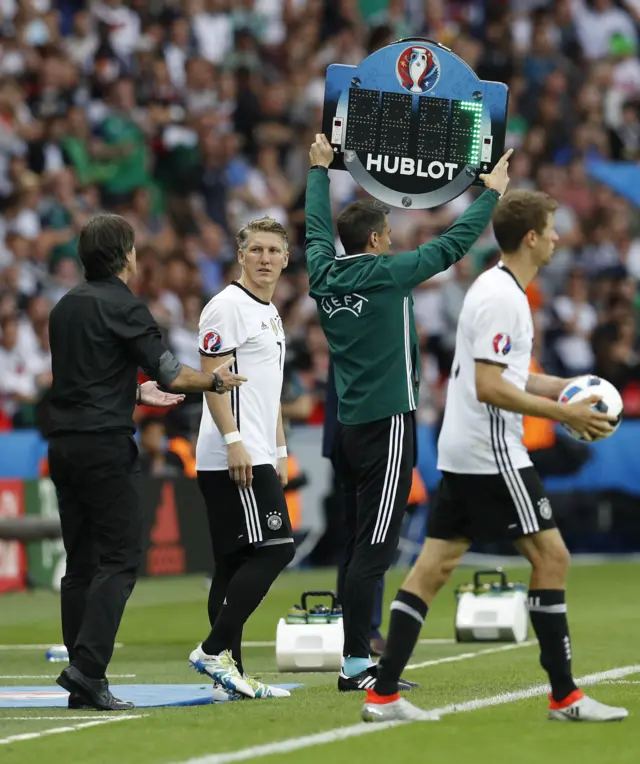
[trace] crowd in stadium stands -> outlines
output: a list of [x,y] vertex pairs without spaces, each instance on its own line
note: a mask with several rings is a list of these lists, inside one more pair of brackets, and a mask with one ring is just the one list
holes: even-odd
[[[506,82],[510,89],[507,146],[514,147],[511,188],[542,188],[561,202],[555,221],[560,238],[553,263],[528,290],[537,329],[536,359],[547,372],[568,376],[595,371],[620,387],[628,416],[640,415],[640,361],[638,339],[640,259],[640,214],[628,199],[590,178],[587,164],[591,159],[640,160],[640,0],[131,0],[0,0],[0,429],[42,426],[51,378],[47,331],[48,310],[83,277],[74,246],[79,230],[88,217],[102,209],[120,213],[135,227],[139,267],[133,290],[145,299],[179,360],[198,367],[197,324],[203,304],[236,276],[234,231],[249,219],[269,214],[288,226],[292,259],[275,295],[289,337],[284,409],[291,421],[321,423],[329,353],[308,290],[303,253],[305,184],[309,146],[321,123],[325,68],[332,63],[357,64],[370,52],[401,37],[423,36],[451,47],[484,79]],[[421,422],[438,422],[462,299],[471,280],[498,256],[490,230],[465,260],[415,291],[416,314],[422,339],[423,384],[419,409]],[[147,422],[140,435],[146,470],[156,475],[191,468],[190,446],[199,421],[199,397],[162,419]],[[398,252],[439,235],[478,193],[471,190],[444,207],[428,211],[392,210],[393,247]],[[335,211],[364,193],[346,172],[332,172],[332,199]],[[154,413],[138,406],[138,421]]]

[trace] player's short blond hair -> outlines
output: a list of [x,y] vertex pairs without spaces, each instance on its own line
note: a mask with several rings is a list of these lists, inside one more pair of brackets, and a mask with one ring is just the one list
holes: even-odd
[[288,252],[288,236],[284,227],[275,219],[268,216],[263,217],[250,222],[239,230],[236,236],[237,247],[244,252],[247,248],[250,234],[263,232],[276,234],[282,238],[284,245],[284,251]]

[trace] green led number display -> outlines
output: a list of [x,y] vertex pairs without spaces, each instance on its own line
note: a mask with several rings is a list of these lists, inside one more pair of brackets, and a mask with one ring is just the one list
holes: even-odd
[[448,161],[468,163],[473,166],[479,165],[480,153],[481,128],[483,109],[482,104],[478,102],[453,100],[451,104],[451,129]]
[[350,88],[345,149],[389,156],[414,156],[419,160],[455,163],[479,167],[483,106],[480,102],[443,99],[425,96],[417,98],[407,94],[399,94],[367,89]]

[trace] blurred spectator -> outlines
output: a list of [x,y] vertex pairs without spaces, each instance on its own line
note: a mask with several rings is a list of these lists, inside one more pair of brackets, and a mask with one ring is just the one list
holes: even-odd
[[229,260],[232,256],[232,251],[226,240],[224,229],[217,225],[209,222],[202,226],[199,239],[193,239],[193,257],[190,261],[198,265],[204,293],[209,299],[222,289],[223,271],[224,262]]
[[242,213],[243,217],[248,220],[264,216],[272,217],[287,225],[287,209],[293,200],[291,186],[278,161],[278,153],[275,146],[265,146],[258,151],[255,169],[250,170],[247,182],[247,195],[245,199],[246,206]]
[[197,295],[185,296],[182,303],[184,320],[172,326],[168,336],[171,349],[180,362],[196,368],[200,368],[200,357],[198,347],[198,325],[203,306],[202,299]]
[[443,317],[445,325],[442,337],[443,350],[450,355],[449,366],[453,359],[453,355],[455,348],[455,341],[458,320],[466,292],[473,280],[473,267],[470,258],[466,258],[455,264],[453,270],[454,276],[442,286],[443,306]]
[[589,372],[593,368],[594,360],[590,342],[591,335],[597,324],[597,313],[589,301],[589,289],[585,272],[575,269],[570,275],[565,287],[565,293],[555,298],[552,308],[560,323],[559,336],[555,343],[555,350],[568,378]]
[[[196,337],[201,306],[238,275],[234,232],[251,217],[272,214],[289,227],[292,256],[274,297],[286,328],[289,346],[282,405],[291,421],[322,422],[328,358],[304,268],[304,196],[309,144],[322,119],[325,68],[330,63],[358,64],[367,53],[403,36],[424,35],[448,45],[484,78],[506,82],[510,90],[506,144],[516,148],[511,167],[512,188],[542,188],[560,202],[555,225],[560,237],[552,263],[528,290],[536,328],[536,354],[549,374],[597,371],[622,388],[627,416],[640,414],[638,322],[640,265],[640,214],[627,196],[591,179],[590,160],[640,160],[640,60],[637,53],[640,6],[636,0],[433,0],[154,0],[74,2],[49,12],[48,5],[5,2],[0,55],[0,320],[7,320],[0,356],[9,373],[0,379],[4,427],[29,423],[29,408],[48,387],[46,317],[52,305],[82,277],[75,250],[77,233],[87,217],[105,208],[126,216],[136,231],[139,268],[131,287],[147,301],[179,359],[198,365]],[[414,291],[422,353],[423,379],[418,415],[422,422],[439,420],[461,301],[472,278],[496,260],[495,242],[489,230],[467,259]],[[447,228],[474,198],[469,191],[444,207],[426,211],[392,210],[391,221],[396,251],[428,241]],[[333,211],[365,194],[347,173],[331,171]],[[186,455],[202,402],[196,395],[176,418],[181,451]]]
[[179,435],[175,435],[168,440],[168,450],[176,455],[182,460],[184,468],[184,476],[191,479],[197,478],[195,451],[197,438],[197,429],[192,433],[190,438]]
[[41,365],[36,363],[19,343],[19,322],[17,316],[13,315],[4,317],[0,324],[1,333],[0,340],[0,429],[10,429],[12,425],[17,424],[22,404],[35,404],[38,394],[38,375],[44,372]]
[[45,289],[43,293],[53,304],[57,303],[68,291],[79,284],[81,279],[81,275],[79,262],[74,259],[65,258],[58,261],[53,267],[53,274],[48,286]]
[[307,421],[311,424],[321,424],[324,419],[324,391],[327,379],[329,366],[329,354],[328,345],[318,320],[315,316],[308,324],[305,338],[305,354],[306,358],[300,373],[300,378],[302,383],[311,396],[313,403],[313,408]]
[[372,15],[366,20],[371,27],[380,27],[384,26],[388,27],[392,39],[400,39],[409,37],[412,31],[406,8],[406,3],[401,0],[390,0],[388,4]]
[[140,462],[142,474],[154,477],[170,478],[184,475],[184,464],[181,458],[173,451],[168,449],[169,444],[165,424],[162,419],[146,418],[139,425],[139,438]]
[[281,405],[283,421],[286,433],[291,425],[307,423],[313,412],[314,402],[313,397],[304,384],[299,372],[289,360],[285,359]]
[[172,251],[177,243],[177,238],[165,214],[153,210],[150,189],[142,186],[133,190],[130,201],[130,205],[124,205],[119,212],[127,219],[134,229],[136,237],[136,246],[141,247],[148,245],[163,251]]
[[609,51],[610,44],[615,35],[620,34],[637,42],[637,31],[630,14],[612,0],[592,0],[588,2],[584,0],[572,0],[572,11],[578,39],[584,56],[588,59],[594,60],[604,58]]
[[83,9],[76,12],[72,18],[72,31],[63,42],[64,51],[72,63],[83,73],[89,71],[92,60],[97,50],[99,42],[98,36],[95,30],[95,24],[89,11]]
[[113,83],[109,90],[109,108],[104,119],[99,126],[99,134],[111,151],[110,160],[117,169],[113,176],[102,184],[106,201],[112,205],[128,200],[134,189],[148,185],[151,179],[150,170],[150,157],[145,134],[133,118],[136,112],[134,82],[129,78],[120,78]]

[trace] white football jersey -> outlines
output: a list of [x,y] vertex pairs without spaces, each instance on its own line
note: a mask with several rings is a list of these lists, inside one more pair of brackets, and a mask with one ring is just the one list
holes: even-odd
[[472,474],[496,474],[520,469],[532,465],[528,453],[522,442],[523,429],[522,415],[492,407],[478,401],[475,383],[475,360],[482,360],[506,366],[503,377],[523,391],[527,385],[534,335],[532,315],[526,294],[510,271],[501,263],[479,276],[466,294],[458,322],[455,353],[448,387],[443,424],[438,443],[438,469],[449,472]]
[[[211,357],[234,354],[235,358],[234,371],[249,380],[230,392],[232,410],[240,433],[253,465],[276,464],[276,435],[283,379],[283,366],[285,355],[285,339],[282,321],[275,306],[258,299],[238,283],[234,282],[210,300],[201,314],[199,328],[199,354]],[[227,450],[222,437],[212,418],[205,399],[196,450],[196,469],[204,471],[227,469]]]

